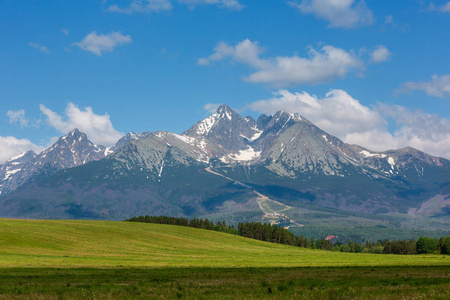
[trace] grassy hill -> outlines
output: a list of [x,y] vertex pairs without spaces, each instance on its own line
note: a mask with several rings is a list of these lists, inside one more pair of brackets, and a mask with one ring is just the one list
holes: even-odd
[[228,268],[251,267],[299,267],[338,266],[395,266],[450,265],[450,256],[434,255],[419,255],[409,256],[345,253],[306,249],[263,242],[228,234],[200,229],[167,225],[122,222],[102,221],[33,220],[0,219],[0,268],[9,267],[156,267],[213,267]]

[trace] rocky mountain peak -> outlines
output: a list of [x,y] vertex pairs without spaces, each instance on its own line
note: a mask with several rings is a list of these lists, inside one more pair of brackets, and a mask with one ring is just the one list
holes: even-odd
[[84,141],[88,141],[87,135],[76,128],[75,128],[66,135],[60,138],[60,140],[67,141],[67,140],[74,141],[82,142]]
[[221,114],[226,114],[227,112],[230,113],[235,113],[234,110],[231,109],[228,105],[224,104],[221,105],[217,108],[216,113]]
[[258,118],[256,122],[257,123],[257,127],[258,129],[263,130],[267,127],[268,123],[271,121],[272,117],[273,116],[268,116],[264,114],[261,114]]
[[62,137],[51,147],[39,155],[38,159],[42,160],[40,164],[60,165],[64,168],[78,166],[92,160],[97,160],[103,158],[105,155],[105,147],[93,144],[88,138],[86,134],[76,129],[74,129],[66,135]]
[[253,118],[245,118],[233,110],[228,106],[226,104],[219,106],[216,112],[203,120],[198,122],[188,130],[184,132],[184,135],[192,137],[202,137],[216,144],[220,148],[224,150],[222,154],[226,154],[243,149],[249,141],[253,139],[258,133],[260,133]]
[[284,111],[278,111],[273,117],[274,120],[287,120],[287,119],[295,121],[301,121],[303,120],[302,116],[298,113],[291,113]]
[[230,126],[233,122],[235,123],[237,119],[242,119],[246,122],[244,118],[233,111],[230,107],[224,104],[216,108],[218,109],[214,113],[203,120],[198,122],[192,127],[183,134],[193,136],[201,136],[206,137],[210,135],[214,135],[214,133],[218,128],[226,126]]

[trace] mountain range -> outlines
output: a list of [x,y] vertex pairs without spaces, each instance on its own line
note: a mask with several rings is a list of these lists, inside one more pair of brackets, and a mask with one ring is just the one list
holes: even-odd
[[127,134],[113,146],[108,148],[91,143],[85,134],[76,129],[61,138],[51,147],[38,155],[30,151],[9,160],[0,168],[0,217],[34,218],[107,219],[118,220],[137,215],[150,214],[226,219],[231,222],[246,220],[263,220],[300,228],[306,226],[310,220],[333,215],[336,220],[343,216],[348,220],[363,219],[373,225],[418,228],[449,228],[450,220],[450,161],[430,155],[409,147],[402,149],[379,152],[348,144],[322,130],[301,115],[281,111],[272,116],[261,115],[257,120],[241,116],[226,105],[222,105],[212,115],[197,123],[181,134],[163,131]]

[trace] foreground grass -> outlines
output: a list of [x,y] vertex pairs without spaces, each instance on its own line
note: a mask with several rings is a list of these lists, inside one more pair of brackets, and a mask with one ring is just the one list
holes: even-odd
[[450,288],[450,276],[448,267],[384,267],[312,268],[299,268],[180,268],[144,269],[131,268],[113,269],[52,269],[48,268],[16,269],[0,269],[0,299],[84,299],[88,298],[103,299],[147,299],[151,298],[174,299],[178,298],[195,299],[255,299],[259,298],[298,299],[429,299],[447,299]]
[[192,228],[166,225],[122,222],[89,221],[17,220],[0,219],[0,267],[154,267],[216,267],[225,268],[256,267],[369,266],[450,266],[450,256],[438,255],[413,255],[409,256],[345,253],[306,249],[283,245],[268,243],[223,233]]
[[132,299],[165,298],[218,299],[254,298],[335,299],[349,298],[368,299],[447,299],[450,288],[450,257],[441,255],[413,255],[409,256],[344,253],[306,249],[264,242],[212,231],[166,225],[120,222],[84,221],[16,220],[0,219],[0,299],[77,299],[84,298],[107,299],[113,298]]

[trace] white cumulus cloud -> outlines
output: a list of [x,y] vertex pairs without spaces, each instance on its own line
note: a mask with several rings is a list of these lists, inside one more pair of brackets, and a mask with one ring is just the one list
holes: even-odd
[[16,123],[20,123],[20,126],[23,127],[27,127],[29,122],[29,121],[25,116],[25,110],[23,109],[19,109],[21,110],[13,111],[11,110],[7,111],[7,115],[9,118],[9,123],[13,124]]
[[48,124],[56,129],[61,133],[66,134],[75,128],[77,128],[81,131],[87,134],[88,138],[94,143],[106,146],[110,146],[119,140],[124,134],[114,129],[108,114],[100,115],[95,114],[90,106],[83,109],[78,108],[75,104],[69,102],[63,114],[61,115],[47,108],[45,105],[41,104],[40,107],[41,112],[46,116],[46,120]]
[[433,75],[430,82],[407,82],[400,87],[398,91],[407,93],[416,90],[420,90],[431,96],[444,98],[443,97],[450,98],[450,75],[445,75],[441,76]]
[[372,12],[367,7],[364,1],[344,0],[304,0],[299,3],[298,2],[289,2],[290,5],[298,9],[305,14],[313,14],[315,17],[329,21],[329,27],[339,28],[337,27],[346,28],[355,28],[359,26],[370,25],[374,23],[374,18]]
[[[320,128],[350,144],[356,144],[377,151],[382,151],[410,146],[433,155],[450,159],[450,120],[418,110],[414,111],[398,105],[389,105],[381,103],[374,107],[370,107],[363,105],[343,90],[332,90],[322,98],[304,92],[300,93],[292,93],[286,90],[279,90],[272,98],[253,102],[248,107],[253,110],[271,115],[280,110],[299,113],[311,121]],[[396,129],[392,133],[387,129],[389,121],[393,121],[396,125]]]
[[265,50],[257,43],[247,39],[240,42],[235,46],[231,46],[221,41],[214,49],[214,53],[207,57],[198,59],[197,65],[209,65],[215,62],[228,59],[240,63],[248,65],[257,70],[244,79],[253,83],[266,83],[276,87],[282,87],[291,85],[312,84],[318,84],[331,81],[337,78],[343,78],[348,73],[354,70],[361,70],[365,65],[358,56],[351,51],[346,50],[327,45],[318,50],[311,47],[308,48],[309,53],[308,57],[301,57],[297,55],[289,56],[279,56],[266,59],[259,57]]
[[82,41],[77,43],[74,43],[70,46],[79,46],[82,50],[91,52],[99,56],[101,56],[103,52],[112,52],[116,47],[127,44],[131,43],[133,41],[129,35],[123,35],[120,31],[116,32],[112,32],[106,35],[102,34],[98,35],[94,30],[86,36]]
[[339,137],[343,137],[350,132],[365,132],[377,127],[383,120],[379,114],[370,108],[360,104],[358,100],[352,98],[349,94],[342,90],[333,90],[326,94],[324,98],[319,98],[306,92],[296,93],[292,93],[287,90],[279,90],[273,98],[254,102],[249,106],[253,110],[272,115],[281,110],[295,113],[299,113],[307,118],[312,122],[322,129],[330,133]]

